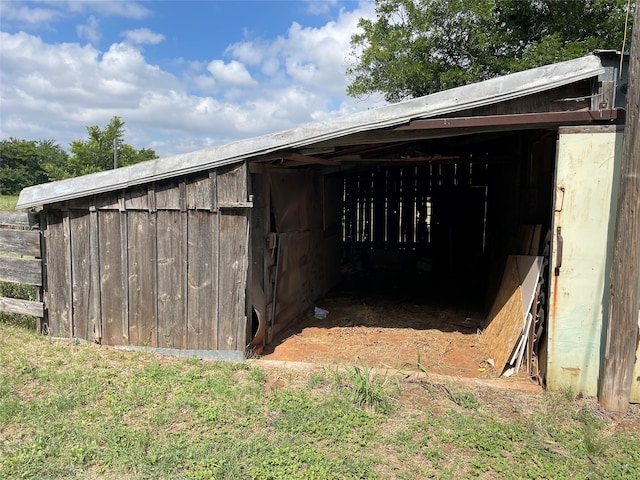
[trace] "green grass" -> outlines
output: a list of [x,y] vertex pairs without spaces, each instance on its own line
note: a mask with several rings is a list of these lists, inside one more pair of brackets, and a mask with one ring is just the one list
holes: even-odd
[[[259,362],[225,363],[157,357],[145,352],[125,352],[93,345],[55,342],[21,326],[0,322],[0,478],[104,478],[231,479],[504,478],[640,478],[640,433],[616,427],[614,420],[597,415],[591,402],[570,399],[564,394],[532,395],[530,408],[509,410],[484,403],[482,395],[459,384],[436,389],[431,383],[408,382],[398,374],[377,375],[365,365],[312,371],[265,368]],[[505,392],[505,403],[513,402],[513,392]]]
[[15,211],[15,207],[17,203],[18,199],[18,195],[0,195],[0,211]]

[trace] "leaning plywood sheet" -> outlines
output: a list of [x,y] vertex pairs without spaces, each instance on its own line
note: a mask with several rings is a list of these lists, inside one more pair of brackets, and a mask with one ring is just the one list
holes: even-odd
[[482,335],[482,340],[495,363],[496,371],[501,374],[508,362],[512,364],[522,352],[520,348],[526,344],[526,337],[528,333],[527,316],[535,299],[544,257],[518,255],[508,257],[499,291],[487,320],[487,326]]
[[511,353],[520,336],[523,327],[524,313],[517,262],[515,256],[510,256],[507,260],[503,276],[498,293],[488,316],[488,322],[481,338],[486,349],[493,359],[496,371],[501,374],[509,359]]

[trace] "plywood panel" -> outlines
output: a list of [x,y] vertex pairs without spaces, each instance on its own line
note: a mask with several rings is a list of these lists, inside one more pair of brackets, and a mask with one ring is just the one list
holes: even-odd
[[72,252],[71,262],[73,297],[73,323],[74,337],[93,341],[93,322],[91,308],[91,296],[95,293],[91,291],[91,279],[92,275],[90,233],[90,223],[89,212],[74,211],[70,212],[70,228]]
[[183,239],[183,229],[187,226],[182,222],[183,214],[177,211],[165,211],[157,211],[157,230],[160,234],[157,245],[158,323],[158,346],[168,348],[186,348],[186,337],[185,306],[183,294],[183,286],[186,282],[186,276],[185,259],[183,253],[185,247]]
[[116,211],[99,211],[98,221],[100,234],[99,239],[99,250],[101,270],[101,280],[100,284],[101,296],[102,326],[102,342],[109,345],[120,345],[128,343],[128,319],[124,314],[123,304],[127,302],[122,286],[125,273],[122,262],[122,254],[120,213]]
[[127,213],[128,229],[128,248],[129,314],[129,334],[131,344],[136,345],[156,347],[158,343],[157,335],[156,290],[156,221],[154,213],[130,211]]
[[187,295],[187,349],[217,349],[217,311],[218,301],[217,278],[217,214],[204,211],[188,211],[188,265],[187,276],[188,280]]
[[47,213],[47,229],[45,234],[46,244],[47,279],[46,300],[45,304],[48,310],[49,332],[52,336],[70,338],[73,334],[71,320],[71,308],[72,302],[69,281],[71,277],[71,262],[67,254],[68,250],[67,243],[70,238],[66,235],[62,211],[52,211]]
[[238,211],[239,214],[229,213],[221,213],[220,221],[219,288],[219,301],[218,339],[217,348],[221,350],[244,350],[246,337],[246,304],[245,297],[248,260],[248,228],[247,217],[244,212]]
[[497,375],[501,374],[518,340],[524,326],[524,314],[518,269],[515,257],[511,256],[507,260],[504,273],[496,299],[487,317],[487,325],[481,337],[484,346],[493,359]]

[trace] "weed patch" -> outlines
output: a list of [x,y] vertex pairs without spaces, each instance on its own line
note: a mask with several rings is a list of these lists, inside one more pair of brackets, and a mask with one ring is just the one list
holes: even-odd
[[[516,419],[492,411],[477,392],[451,383],[443,386],[405,382],[393,375],[376,375],[364,365],[318,372],[292,372],[290,378],[261,367],[259,362],[224,363],[163,358],[142,352],[123,352],[104,347],[59,343],[16,325],[0,322],[0,478],[32,478],[287,479],[538,478],[640,478],[639,434],[635,431],[615,429],[611,419],[594,415],[594,410],[569,395],[545,395],[537,410],[520,409]],[[266,388],[278,378],[278,388]]]

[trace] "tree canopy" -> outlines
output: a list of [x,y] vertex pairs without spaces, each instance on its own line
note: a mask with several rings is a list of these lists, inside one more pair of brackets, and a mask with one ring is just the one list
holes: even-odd
[[[114,166],[125,166],[152,159],[157,158],[155,151],[151,149],[142,149],[138,150],[128,144],[123,143],[124,133],[124,123],[118,116],[114,116],[108,125],[103,129],[96,125],[86,127],[88,135],[87,140],[73,140],[70,145],[72,155],[66,160],[43,163],[43,167],[50,177],[55,180],[93,173],[114,168]],[[117,147],[117,165],[114,165],[114,151]]]
[[49,176],[43,168],[44,163],[53,163],[64,164],[68,158],[67,153],[57,144],[52,140],[22,140],[12,138],[0,141],[0,194],[7,195],[16,195],[25,187],[49,181]]
[[568,1],[546,0],[376,0],[376,20],[359,19],[360,32],[352,36],[351,41],[353,65],[346,71],[352,80],[346,91],[350,96],[359,97],[374,93],[383,93],[387,101],[395,102],[410,97],[416,97],[513,72],[583,56],[597,49],[623,50],[624,27],[628,4],[627,0],[578,0]]

